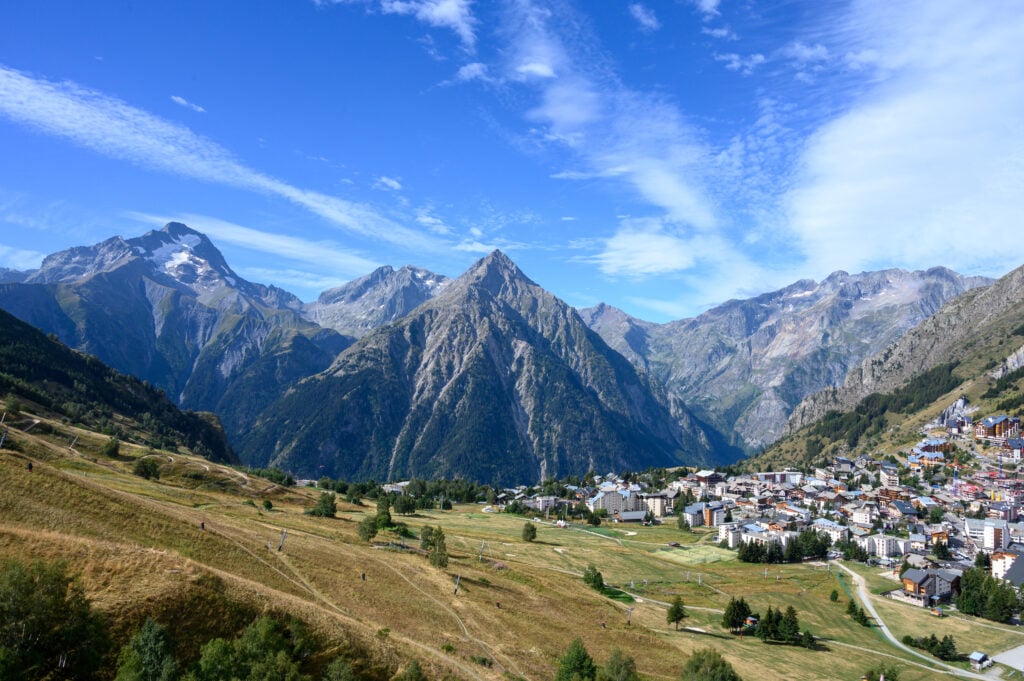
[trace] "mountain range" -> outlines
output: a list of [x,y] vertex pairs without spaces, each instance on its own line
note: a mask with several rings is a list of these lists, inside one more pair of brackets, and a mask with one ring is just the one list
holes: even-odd
[[922,272],[890,270],[852,275],[839,271],[820,283],[805,281],[748,300],[730,301],[695,318],[662,324],[647,323],[606,305],[576,311],[530,280],[505,254],[493,252],[455,280],[415,267],[383,268],[305,303],[282,289],[248,282],[234,272],[208,238],[178,222],[134,239],[115,238],[48,256],[37,271],[0,273],[0,306],[70,345],[164,390],[182,407],[218,413],[233,444],[246,464],[280,466],[298,474],[366,478],[461,476],[488,482],[530,482],[565,474],[687,464],[711,465],[735,461],[782,436],[796,406],[822,389],[842,384],[849,372],[958,296],[992,282],[938,268]]

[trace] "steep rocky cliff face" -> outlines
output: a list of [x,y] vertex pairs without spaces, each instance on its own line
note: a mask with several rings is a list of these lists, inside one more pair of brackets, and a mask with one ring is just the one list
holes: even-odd
[[[941,364],[960,361],[974,353],[986,343],[999,342],[1021,323],[1024,298],[1024,267],[1015,270],[989,286],[974,289],[950,301],[940,310],[879,352],[865,359],[853,367],[840,387],[830,388],[808,397],[793,411],[788,430],[793,431],[816,420],[830,410],[849,410],[870,393],[888,393],[918,374]],[[1007,363],[1013,363],[1019,354],[1019,347],[1006,347]]]
[[[278,396],[290,382],[324,369],[351,340],[306,321],[300,315],[301,301],[283,290],[247,282],[234,273],[207,237],[176,222],[134,239],[113,238],[93,246],[69,249],[46,257],[40,269],[26,274],[20,283],[0,284],[0,306],[40,329],[57,335],[65,344],[95,356],[119,370],[136,376],[163,390],[183,407],[220,413],[229,434],[235,435],[246,427],[244,415],[260,406],[260,400]],[[234,384],[250,379],[249,372],[256,372],[266,383],[244,408],[221,403]],[[290,348],[302,346],[302,354],[290,354]],[[272,363],[275,371],[266,371],[265,363]]]
[[611,345],[663,387],[663,394],[686,405],[701,419],[715,428],[725,440],[753,452],[780,438],[794,409],[807,396],[843,382],[848,371],[939,309],[944,302],[991,280],[964,277],[942,267],[920,272],[890,270],[852,275],[838,271],[819,284],[806,279],[783,289],[747,300],[731,301],[692,319],[660,324],[644,323],[606,305],[582,311],[584,319]]
[[418,268],[406,266],[396,270],[389,266],[384,266],[369,274],[339,287],[323,292],[316,301],[303,306],[302,311],[305,318],[322,326],[359,339],[374,329],[402,318],[421,304],[432,298],[442,291],[450,280],[446,277]]
[[495,251],[402,320],[372,332],[343,353],[326,372],[302,382],[264,412],[249,435],[240,444],[242,459],[282,466],[306,475],[323,473],[348,478],[396,479],[411,476],[462,476],[501,483],[530,481],[592,470],[615,470],[711,460],[713,446],[692,421],[680,426],[629,363],[611,349],[567,305],[529,280],[505,255]]

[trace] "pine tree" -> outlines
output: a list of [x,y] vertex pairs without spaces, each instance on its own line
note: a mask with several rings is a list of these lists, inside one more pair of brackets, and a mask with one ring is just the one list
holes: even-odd
[[788,606],[779,626],[779,639],[787,643],[794,643],[798,642],[800,635],[800,627],[797,614],[793,606]]
[[555,681],[594,681],[596,674],[596,665],[582,643],[581,639],[577,638],[572,641],[566,652],[560,660],[558,669],[556,673]]
[[667,616],[667,623],[675,625],[675,630],[678,631],[680,622],[688,616],[685,609],[681,595],[676,595],[668,609]]
[[523,540],[527,542],[532,542],[536,539],[537,531],[535,524],[531,522],[527,521],[523,526],[521,535]]

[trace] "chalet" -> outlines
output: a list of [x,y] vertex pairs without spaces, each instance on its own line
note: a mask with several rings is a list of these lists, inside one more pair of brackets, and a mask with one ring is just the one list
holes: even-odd
[[648,512],[647,510],[636,510],[634,511],[619,511],[614,513],[613,517],[616,522],[644,522],[646,516]]
[[940,453],[952,451],[952,445],[946,438],[930,438],[919,443],[917,448],[924,453]]
[[1002,577],[1002,579],[1013,586],[1020,591],[1024,584],[1024,560],[1014,560]]
[[973,423],[971,418],[967,416],[960,416],[962,417],[948,419],[945,423],[947,434],[952,435],[965,435],[971,432],[973,427]]
[[1020,417],[1011,417],[1004,415],[986,417],[974,425],[974,432],[975,438],[985,440],[1002,445],[1009,439],[1017,438],[1020,434]]
[[890,518],[900,519],[907,518],[917,518],[917,510],[911,503],[901,500],[894,500],[889,503],[887,507],[887,513]]
[[703,486],[708,485],[713,485],[726,479],[720,474],[712,470],[700,470],[695,475],[696,480]]
[[918,552],[923,552],[927,550],[928,539],[927,535],[918,533],[913,533],[909,535],[909,551]]
[[912,568],[903,573],[902,579],[904,595],[919,602],[922,606],[926,607],[949,600],[959,591],[959,581],[962,573],[957,570],[933,569],[927,570]]
[[835,457],[833,464],[833,471],[836,476],[848,476],[854,474],[855,466],[853,461],[845,457]]

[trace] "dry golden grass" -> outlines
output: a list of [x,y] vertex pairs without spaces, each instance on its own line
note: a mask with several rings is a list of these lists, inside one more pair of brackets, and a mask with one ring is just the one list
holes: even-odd
[[[684,534],[670,527],[638,528],[560,529],[541,523],[535,543],[520,540],[523,518],[482,513],[477,505],[398,518],[417,534],[425,524],[445,528],[451,561],[446,571],[432,568],[418,550],[399,550],[384,545],[396,537],[385,531],[372,546],[357,539],[355,523],[373,510],[340,503],[339,519],[322,519],[302,514],[320,492],[286,488],[183,454],[162,452],[161,481],[147,481],[130,474],[135,457],[150,453],[126,446],[117,460],[98,458],[105,437],[79,433],[78,454],[67,449],[72,430],[54,423],[53,432],[38,438],[16,434],[25,454],[0,451],[0,557],[66,559],[81,578],[91,598],[118,623],[121,636],[149,613],[206,623],[189,643],[195,653],[202,637],[229,630],[251,614],[274,609],[299,615],[334,648],[357,642],[393,668],[410,655],[420,659],[431,678],[497,679],[505,675],[550,679],[558,658],[577,635],[599,663],[618,647],[634,657],[642,674],[653,679],[676,679],[687,653],[708,645],[718,648],[747,680],[773,676],[797,679],[856,678],[883,653],[906,657],[845,617],[845,596],[838,605],[827,600],[836,576],[812,565],[772,566],[767,580],[759,567],[740,564],[713,547],[710,533]],[[720,610],[732,595],[745,597],[756,610],[794,605],[807,629],[830,640],[817,652],[730,637],[720,626]],[[578,575],[593,562],[607,579],[640,595],[628,626],[624,605],[584,587]],[[665,622],[663,602],[680,593],[691,610],[685,625],[699,631],[674,631]],[[904,681],[929,678],[933,672],[906,663]],[[271,513],[259,506],[264,497],[274,501]],[[25,470],[26,455],[37,463],[32,474]],[[473,657],[493,660],[490,668],[472,662]],[[288,530],[283,552],[276,549],[283,530]],[[682,549],[668,548],[667,541],[681,541]],[[454,578],[461,577],[458,595],[454,593]]]

